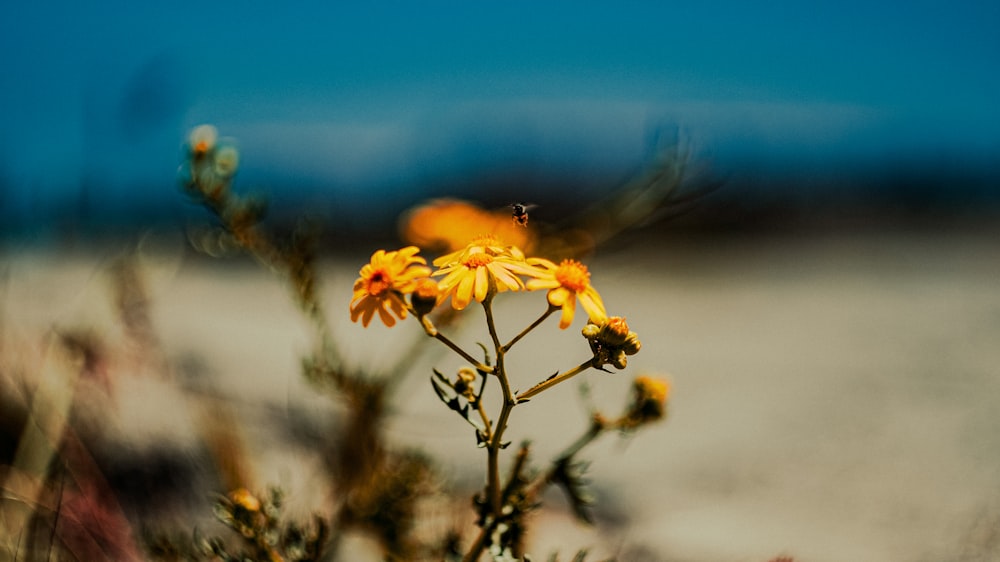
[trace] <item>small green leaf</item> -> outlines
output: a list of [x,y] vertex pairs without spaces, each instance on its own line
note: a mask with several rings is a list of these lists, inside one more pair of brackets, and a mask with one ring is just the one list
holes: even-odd
[[492,367],[491,359],[488,348],[481,342],[477,342],[477,345],[483,350],[484,356],[484,364],[489,367]]

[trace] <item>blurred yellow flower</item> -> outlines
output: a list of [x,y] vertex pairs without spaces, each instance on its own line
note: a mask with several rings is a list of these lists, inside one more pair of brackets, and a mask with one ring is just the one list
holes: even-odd
[[572,323],[575,313],[577,299],[593,323],[600,324],[608,317],[602,300],[599,294],[590,284],[590,273],[586,266],[578,261],[569,259],[561,261],[558,265],[544,258],[530,258],[527,263],[541,267],[539,277],[528,281],[526,288],[530,290],[549,289],[547,300],[551,305],[563,309],[559,326],[563,330]]
[[669,383],[666,379],[652,377],[643,375],[636,377],[634,383],[637,395],[645,399],[651,400],[661,405],[666,403],[669,393],[670,388]]
[[465,201],[450,199],[437,199],[409,210],[401,219],[400,228],[403,239],[412,244],[428,249],[433,248],[447,252],[451,252],[465,248],[478,233],[489,233],[529,252],[535,245],[536,236],[532,226],[525,227],[514,224],[510,209],[488,211]]
[[359,317],[366,328],[376,312],[385,325],[391,327],[396,323],[392,313],[401,319],[406,318],[407,306],[403,296],[416,290],[418,281],[429,276],[431,272],[430,268],[425,266],[427,260],[416,255],[420,250],[415,246],[410,246],[400,250],[388,252],[379,249],[371,258],[371,262],[360,269],[360,277],[354,282],[354,292],[350,308],[351,320],[356,323]]
[[628,410],[619,423],[623,429],[630,429],[663,418],[666,414],[666,406],[670,391],[670,384],[666,379],[642,375],[635,378],[633,385],[633,400]]
[[525,260],[523,252],[515,246],[505,246],[495,236],[487,235],[476,238],[464,248],[436,259],[433,264],[440,268],[432,275],[445,277],[439,282],[440,297],[442,301],[451,296],[453,309],[462,310],[474,299],[479,302],[483,302],[492,288],[497,292],[522,290],[525,286],[519,275],[536,277],[540,270],[529,265]]
[[254,496],[250,491],[245,488],[239,488],[229,493],[229,498],[235,507],[237,506],[249,512],[256,512],[261,510],[261,503],[259,499]]

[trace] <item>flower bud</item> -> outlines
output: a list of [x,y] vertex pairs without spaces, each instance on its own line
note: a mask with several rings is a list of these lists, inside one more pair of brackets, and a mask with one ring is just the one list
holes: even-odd
[[218,136],[217,130],[214,126],[207,124],[197,126],[190,131],[188,141],[190,151],[195,159],[202,158],[214,149]]
[[616,347],[625,343],[629,333],[628,325],[624,317],[615,316],[609,318],[602,326],[598,337],[603,344]]
[[438,283],[432,279],[428,278],[423,278],[416,282],[416,287],[410,296],[410,302],[418,318],[429,314],[436,306],[440,293]]
[[628,355],[635,355],[641,348],[641,343],[638,338],[636,333],[630,331],[625,341],[622,345],[622,350]]
[[475,393],[473,385],[477,377],[476,371],[470,367],[466,367],[459,368],[454,384],[454,388],[456,392],[467,397],[469,397]]
[[627,358],[626,354],[624,350],[619,349],[615,351],[613,355],[610,359],[610,363],[616,368],[620,370],[625,369],[627,365]]
[[213,168],[215,173],[221,177],[228,178],[236,173],[239,163],[239,152],[237,148],[230,145],[221,147],[215,154],[213,161]]
[[595,324],[589,323],[584,326],[582,330],[582,334],[586,339],[591,340],[595,339],[599,334],[601,330],[599,326]]

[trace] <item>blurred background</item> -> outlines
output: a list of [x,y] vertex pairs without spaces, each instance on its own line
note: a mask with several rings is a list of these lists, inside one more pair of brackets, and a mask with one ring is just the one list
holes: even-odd
[[[540,556],[583,548],[625,560],[766,560],[784,553],[798,560],[992,561],[1000,550],[1000,289],[1000,28],[1000,2],[891,2],[887,0],[747,3],[557,2],[300,2],[284,6],[229,2],[7,2],[0,6],[0,281],[0,376],[33,379],[49,331],[73,329],[100,343],[111,365],[95,387],[95,422],[80,429],[114,445],[106,476],[144,509],[151,489],[187,497],[193,510],[207,515],[206,496],[183,472],[148,459],[178,455],[154,451],[165,443],[183,452],[183,464],[198,464],[197,419],[179,406],[206,387],[235,413],[262,486],[277,483],[306,504],[318,497],[317,444],[324,444],[331,402],[303,380],[300,361],[309,348],[308,328],[280,281],[248,260],[205,260],[192,251],[183,233],[211,221],[180,189],[176,180],[188,130],[210,122],[241,148],[235,191],[265,194],[275,223],[309,215],[327,224],[326,256],[320,290],[349,362],[383,366],[387,344],[421,336],[415,326],[361,328],[347,319],[352,283],[369,253],[396,236],[399,213],[431,197],[461,197],[498,209],[516,201],[533,203],[532,224],[556,222],[634,178],[674,142],[690,151],[679,213],[596,253],[588,265],[610,312],[625,314],[644,342],[625,376],[589,376],[602,409],[620,409],[632,375],[647,371],[672,377],[670,418],[631,440],[606,438],[588,455],[600,507],[597,528],[575,527],[559,494],[550,496],[535,540]],[[459,487],[462,510],[482,481],[482,456],[425,381],[431,367],[458,368],[428,359],[411,372],[388,430],[394,443],[419,443]],[[534,438],[540,465],[581,429],[586,413],[569,382],[547,409],[538,398],[512,417],[511,436]],[[152,345],[174,379],[156,379],[131,364],[114,298],[147,306]],[[575,327],[519,344],[519,387],[533,383],[536,359],[579,344]],[[142,291],[121,297],[112,263],[139,238]],[[536,314],[541,295],[507,295],[503,331]]]
[[485,6],[458,2],[354,4],[304,1],[282,9],[231,2],[173,2],[153,7],[108,0],[98,9],[69,2],[9,3],[0,9],[0,62],[5,78],[0,94],[0,222],[5,233],[84,234],[181,218],[188,208],[176,191],[175,175],[186,130],[206,121],[238,140],[245,159],[237,186],[271,195],[272,202],[292,214],[302,209],[339,220],[344,229],[383,229],[401,210],[426,197],[445,194],[501,205],[523,200],[544,205],[536,212],[556,216],[568,206],[625,181],[645,164],[655,143],[674,136],[690,142],[701,179],[725,185],[700,205],[696,223],[709,226],[885,220],[995,210],[1000,201],[1000,115],[995,102],[1000,96],[1000,7],[994,2],[909,2],[904,9],[890,2],[773,2],[761,7],[726,1],[683,3],[511,3]]

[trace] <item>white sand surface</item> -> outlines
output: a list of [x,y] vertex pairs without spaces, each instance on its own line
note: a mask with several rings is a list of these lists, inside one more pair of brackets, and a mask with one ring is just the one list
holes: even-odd
[[[586,373],[514,410],[508,435],[516,442],[530,438],[540,465],[576,437],[587,419],[577,380],[590,383],[594,402],[611,415],[625,405],[630,379],[638,373],[667,374],[673,383],[668,420],[625,440],[609,434],[582,455],[592,461],[591,476],[599,501],[596,529],[570,522],[558,493],[547,494],[551,510],[539,518],[532,545],[539,558],[558,548],[567,560],[578,547],[628,560],[763,561],[783,553],[808,562],[993,560],[1000,555],[1000,441],[1000,235],[996,232],[918,232],[797,236],[727,236],[672,239],[604,250],[588,263],[610,313],[624,315],[644,344],[623,374]],[[258,455],[257,479],[285,486],[299,505],[309,507],[309,482],[319,479],[317,462],[304,453],[282,454],[280,437],[267,431],[274,417],[297,409],[321,417],[328,407],[300,377],[299,361],[310,345],[308,328],[278,280],[249,262],[211,262],[174,249],[148,255],[144,271],[150,287],[152,320],[168,363],[198,363],[200,372],[246,418],[248,448]],[[51,327],[92,326],[112,342],[116,336],[105,270],[113,251],[61,253],[8,249],[3,259],[2,324],[6,354],[14,353],[11,341],[28,341]],[[437,401],[427,380],[431,365],[449,372],[461,363],[448,353],[433,353],[413,361],[388,430],[392,441],[419,445],[438,458],[446,476],[473,487],[481,481],[485,454],[476,448],[469,428]],[[325,261],[323,293],[335,332],[351,362],[388,366],[395,351],[422,337],[415,323],[364,329],[347,319],[350,286],[365,257]],[[514,385],[522,389],[587,357],[579,320],[563,333],[552,320],[511,351],[510,364]],[[145,407],[121,407],[131,429],[161,436],[190,430],[172,396],[133,382],[121,386]],[[510,334],[541,312],[543,296],[503,294],[497,298],[500,329]],[[454,337],[465,346],[487,338],[475,320]]]

